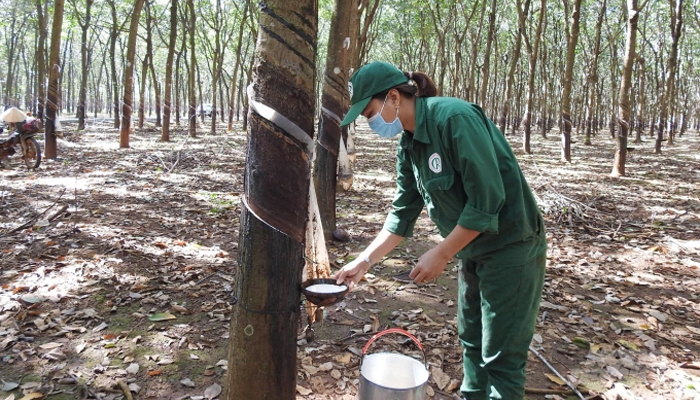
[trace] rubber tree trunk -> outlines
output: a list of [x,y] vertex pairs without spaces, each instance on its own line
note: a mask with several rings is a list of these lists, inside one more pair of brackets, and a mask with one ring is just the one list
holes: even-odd
[[507,122],[510,113],[511,95],[512,88],[515,76],[515,72],[520,58],[521,48],[523,40],[523,36],[526,32],[525,22],[528,16],[530,8],[530,0],[525,0],[524,8],[521,0],[517,0],[516,4],[518,15],[518,32],[513,52],[511,56],[508,74],[506,82],[505,93],[499,116],[499,128],[502,134],[506,135]]
[[90,64],[90,52],[88,41],[88,32],[90,27],[91,13],[91,7],[93,3],[93,0],[85,0],[85,10],[84,19],[77,18],[81,29],[81,77],[79,90],[77,111],[78,125],[78,130],[84,130],[85,128],[86,109],[88,76]]
[[561,135],[561,157],[562,161],[571,162],[571,132],[572,128],[571,109],[571,95],[573,80],[573,70],[575,59],[575,50],[577,45],[578,39],[581,4],[582,0],[575,0],[573,11],[571,16],[572,20],[571,29],[568,35],[567,51],[565,72],[563,84],[563,94],[561,110],[563,127]]
[[120,130],[120,148],[129,148],[129,138],[131,127],[133,96],[133,84],[134,64],[136,45],[140,16],[145,0],[136,0],[134,4],[134,8],[132,12],[127,47],[127,54],[126,65],[124,69],[123,94],[123,101],[122,116]]
[[619,93],[619,107],[618,122],[620,126],[620,130],[616,138],[617,147],[611,176],[616,177],[625,176],[625,167],[627,152],[627,139],[630,128],[630,101],[632,86],[631,81],[633,68],[635,61],[636,38],[637,34],[637,26],[639,18],[638,0],[627,0],[628,14],[628,25],[622,80]]
[[47,27],[46,15],[42,5],[42,0],[36,0],[37,16],[37,25],[38,43],[35,55],[37,62],[37,84],[37,100],[36,119],[43,120],[45,112],[46,80],[46,49]]
[[[528,52],[528,68],[527,89],[524,114],[521,123],[523,131],[523,149],[526,154],[532,154],[530,143],[532,122],[532,111],[534,99],[535,85],[535,80],[537,61],[541,36],[546,18],[546,0],[541,0],[538,23],[534,36],[531,38],[535,42],[531,44],[530,40],[525,41]],[[545,120],[546,116],[543,108],[541,118],[546,126]],[[546,93],[543,95],[546,97]]]
[[59,80],[61,71],[59,67],[60,63],[59,57],[61,42],[61,35],[64,6],[64,0],[55,0],[54,5],[54,19],[52,25],[51,47],[49,57],[49,85],[47,99],[45,133],[45,158],[54,160],[57,156],[56,123],[58,115],[60,100]]
[[165,79],[164,96],[163,121],[161,135],[161,141],[170,141],[170,130],[171,108],[172,99],[173,67],[175,48],[175,44],[177,39],[178,19],[178,4],[177,0],[171,0],[170,11],[170,32],[167,57],[166,62]]
[[491,52],[495,34],[495,25],[498,0],[492,0],[489,15],[488,31],[487,36],[485,53],[484,51],[483,65],[481,69],[481,87],[479,93],[480,102],[479,103],[481,106],[486,108],[487,94],[489,80]]
[[242,46],[244,35],[244,29],[246,26],[247,19],[249,16],[249,2],[246,0],[242,14],[237,38],[236,53],[236,60],[231,78],[231,82],[229,104],[228,132],[233,130],[233,123],[237,92],[238,89],[237,82],[240,67],[242,59]]
[[330,240],[333,232],[336,228],[336,201],[337,169],[340,139],[342,135],[347,137],[347,133],[343,134],[339,124],[348,105],[348,94],[347,84],[349,77],[349,63],[351,59],[350,46],[350,23],[355,1],[347,0],[336,0],[334,13],[331,23],[326,63],[323,79],[321,118],[319,122],[318,140],[316,144],[316,157],[313,176],[325,239]]
[[607,7],[606,0],[602,0],[602,3],[599,8],[598,18],[596,26],[593,52],[592,59],[588,81],[589,85],[589,89],[588,100],[586,104],[585,139],[584,142],[585,145],[591,145],[591,135],[593,131],[594,118],[596,107],[596,96],[599,78],[598,75],[598,58],[600,51],[601,30],[603,23]]
[[296,340],[300,317],[301,276],[304,265],[305,241],[310,181],[310,156],[313,144],[318,11],[317,0],[270,0],[260,4],[259,33],[254,58],[252,83],[248,91],[251,95],[245,177],[244,205],[240,219],[239,256],[232,310],[225,398],[231,400],[294,400],[296,396]]
[[189,102],[188,113],[188,131],[190,137],[196,137],[197,122],[196,109],[197,104],[196,85],[196,71],[195,30],[196,19],[195,15],[194,0],[188,0],[187,3],[189,17],[186,22],[190,49],[190,61],[188,77],[188,98]]
[[[670,0],[671,17],[672,43],[667,65],[667,75],[664,90],[660,104],[660,114],[654,153],[661,153],[663,137],[663,133],[668,120],[669,108],[674,98],[673,94],[675,82],[676,69],[678,54],[678,47],[682,31],[682,6],[683,0]],[[668,145],[673,143],[673,137],[672,130],[669,131]]]
[[119,90],[118,77],[116,65],[116,44],[120,29],[119,23],[117,17],[117,12],[115,4],[116,0],[108,1],[112,18],[112,24],[110,28],[110,43],[109,47],[110,69],[112,104],[114,122],[113,127],[118,129],[120,126],[120,117],[119,94]]

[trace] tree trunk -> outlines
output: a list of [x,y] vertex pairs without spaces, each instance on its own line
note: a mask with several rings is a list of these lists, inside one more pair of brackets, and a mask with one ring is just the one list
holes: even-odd
[[622,81],[619,94],[619,117],[618,122],[620,126],[620,130],[617,136],[617,147],[611,176],[616,177],[625,176],[625,167],[627,152],[627,139],[630,126],[630,104],[631,80],[633,67],[635,60],[637,26],[639,18],[638,0],[627,0],[628,14],[628,26],[623,71]]
[[565,72],[563,84],[563,94],[561,110],[562,115],[561,120],[563,127],[561,135],[561,155],[562,161],[571,162],[571,132],[572,128],[571,109],[571,95],[573,80],[573,68],[575,60],[575,52],[578,40],[581,0],[574,0],[574,8],[571,17],[572,19],[570,32],[567,32],[567,51]]
[[546,0],[541,0],[538,23],[534,37],[534,43],[530,45],[530,38],[525,37],[525,41],[529,56],[528,59],[529,63],[528,70],[526,102],[525,106],[524,115],[521,123],[523,131],[523,149],[526,154],[531,154],[530,140],[531,136],[533,98],[535,90],[535,83],[536,67],[541,36],[542,31],[546,20]]
[[133,81],[134,65],[136,46],[136,40],[138,32],[140,14],[145,0],[135,0],[134,8],[132,12],[127,46],[126,65],[124,70],[123,91],[123,106],[120,133],[120,148],[129,148],[129,138],[131,127],[133,96]]
[[229,106],[229,112],[228,131],[233,131],[233,125],[234,111],[237,98],[236,99],[238,89],[237,82],[240,67],[242,60],[242,47],[244,31],[249,14],[249,2],[246,0],[244,7],[240,24],[236,49],[236,60],[233,73],[231,77],[230,99]]
[[159,128],[162,125],[161,120],[161,86],[159,83],[155,70],[153,52],[153,43],[151,29],[153,18],[149,8],[148,19],[148,29],[149,31],[147,35],[147,52],[149,55],[148,60],[149,60],[148,64],[155,100],[155,112],[156,116],[155,127]]
[[51,45],[49,59],[49,85],[47,98],[48,102],[46,110],[45,139],[45,158],[54,160],[57,156],[56,123],[60,109],[60,93],[58,84],[61,71],[59,69],[60,62],[59,58],[61,42],[61,35],[64,6],[64,0],[54,0],[54,19],[52,24]]
[[110,7],[112,18],[112,24],[110,28],[110,44],[109,48],[110,66],[110,72],[112,88],[112,105],[114,121],[113,128],[119,128],[120,126],[119,86],[116,64],[116,43],[120,31],[120,27],[118,22],[115,1],[117,0],[112,0],[107,2]]
[[481,71],[481,86],[479,94],[480,98],[479,102],[483,107],[486,103],[490,69],[490,62],[492,46],[495,34],[496,16],[497,4],[498,4],[497,0],[492,0],[489,15],[489,26],[487,35],[486,48],[484,54],[483,65]]
[[37,21],[38,43],[35,53],[37,64],[37,74],[36,78],[37,94],[37,103],[36,118],[43,121],[45,110],[46,82],[46,49],[47,27],[46,15],[45,14],[42,5],[42,0],[36,0],[37,14]]
[[[90,64],[90,52],[88,42],[88,31],[90,27],[91,11],[93,0],[85,0],[85,14],[83,19],[78,18],[78,23],[81,29],[81,77],[78,98],[77,112],[78,124],[78,130],[85,130],[86,106],[88,75]],[[75,13],[79,15],[79,11],[76,8]]]
[[356,1],[348,0],[336,0],[334,14],[331,22],[325,71],[323,77],[323,84],[321,102],[322,107],[321,112],[322,117],[319,122],[318,139],[316,143],[316,157],[313,175],[324,235],[327,240],[332,239],[332,233],[336,228],[336,195],[338,155],[341,135],[347,137],[347,133],[343,133],[339,125],[343,117],[348,104],[348,95],[347,84],[349,76],[350,44],[345,38],[350,38],[350,25],[353,9],[357,9]]
[[[250,92],[258,111],[250,111],[245,179],[244,207],[241,214],[238,269],[231,321],[226,398],[230,400],[249,399],[296,400],[297,349],[296,338],[299,326],[302,269],[304,265],[306,223],[308,219],[308,201],[310,178],[309,164],[314,126],[316,44],[318,5],[316,0],[270,0],[261,5],[258,43],[254,60],[254,77]],[[267,106],[289,122],[276,121],[277,128],[258,113]]]
[[163,118],[163,122],[161,134],[161,141],[170,141],[170,124],[172,96],[173,66],[173,62],[175,50],[175,45],[177,38],[177,29],[178,25],[177,20],[178,4],[177,0],[171,0],[170,17],[170,32],[166,64],[165,79],[164,97]]
[[188,130],[190,137],[196,137],[197,122],[196,109],[197,104],[196,86],[196,82],[195,78],[196,74],[195,31],[196,17],[195,18],[194,0],[187,0],[187,2],[189,17],[186,22],[190,48],[190,61],[188,79],[188,98],[189,102],[188,113]]
[[520,60],[520,55],[523,38],[527,34],[526,29],[526,22],[530,8],[530,0],[525,0],[525,5],[523,8],[521,0],[516,0],[516,4],[518,16],[518,32],[513,52],[511,56],[509,71],[506,82],[505,93],[499,119],[499,130],[505,135],[506,131],[507,121],[510,112],[511,94],[516,68]]
[[[678,47],[682,31],[682,20],[683,0],[668,0],[671,12],[671,22],[670,20],[672,38],[672,42],[667,64],[665,89],[661,97],[659,122],[654,152],[660,155],[663,138],[663,134],[667,121],[670,104],[674,101],[673,93],[675,82],[675,76],[678,54]],[[668,144],[673,144],[673,135],[669,131]]]
[[642,143],[642,132],[644,128],[644,113],[646,104],[645,93],[646,88],[645,85],[645,61],[640,55],[637,58],[638,65],[637,69],[638,87],[638,99],[637,111],[635,120],[636,134],[634,143]]
[[596,97],[598,81],[598,58],[600,51],[600,47],[601,29],[606,11],[606,0],[603,0],[599,10],[598,19],[596,26],[593,51],[589,77],[588,81],[589,85],[588,100],[586,105],[585,136],[584,145],[591,145],[591,137],[593,126],[593,122],[596,106]]

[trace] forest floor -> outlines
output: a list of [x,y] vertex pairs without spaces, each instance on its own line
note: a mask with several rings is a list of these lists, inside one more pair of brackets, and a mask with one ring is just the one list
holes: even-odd
[[[174,130],[171,143],[161,143],[156,128],[141,129],[131,135],[131,149],[118,149],[118,132],[107,125],[92,125],[80,133],[67,123],[64,138],[58,140],[58,160],[44,160],[37,171],[27,171],[17,156],[2,162],[0,183],[0,399],[215,399],[225,384],[230,302],[235,275],[246,136],[241,129],[208,136],[205,124],[198,138],[188,138],[182,129]],[[659,155],[653,154],[653,140],[648,137],[629,154],[626,178],[610,178],[615,143],[604,132],[593,138],[595,146],[584,146],[582,138],[574,137],[572,163],[560,163],[558,134],[551,132],[548,139],[533,137],[534,155],[524,155],[517,136],[508,136],[545,215],[549,242],[547,278],[533,348],[527,368],[527,399],[577,398],[553,370],[570,380],[587,399],[700,399],[700,136],[691,131]],[[455,262],[435,283],[420,286],[394,279],[440,238],[426,215],[422,215],[414,235],[376,266],[369,278],[337,305],[326,307],[324,321],[314,325],[313,341],[299,331],[297,400],[356,398],[361,350],[373,332],[397,325],[415,333],[424,346],[431,373],[428,391],[430,399],[457,399],[461,375],[461,351],[456,334],[456,278]],[[381,228],[393,195],[396,140],[382,140],[361,125],[355,142],[357,150],[353,188],[338,195],[338,226],[349,233],[350,241],[328,243],[331,260],[339,266],[357,256]],[[396,351],[412,352],[401,337],[385,337],[386,344],[398,343]]]

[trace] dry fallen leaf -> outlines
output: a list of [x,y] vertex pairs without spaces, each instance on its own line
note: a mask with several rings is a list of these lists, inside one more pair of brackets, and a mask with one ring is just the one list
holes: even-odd
[[31,393],[30,393],[21,398],[20,400],[29,400],[40,399],[44,397],[43,393],[33,392]]
[[204,394],[205,398],[210,400],[215,398],[219,396],[222,392],[222,388],[219,384],[215,383],[214,383],[205,390]]
[[312,392],[311,390],[299,385],[296,386],[296,391],[303,396],[305,396],[311,394]]

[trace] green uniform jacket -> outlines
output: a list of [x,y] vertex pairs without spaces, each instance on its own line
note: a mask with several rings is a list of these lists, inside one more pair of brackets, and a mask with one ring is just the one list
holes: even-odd
[[478,106],[456,98],[437,97],[423,98],[417,97],[416,102],[416,132],[403,132],[397,152],[397,190],[392,209],[383,227],[392,233],[405,237],[412,235],[414,225],[424,206],[444,238],[458,225],[482,233],[455,256],[461,259],[470,259],[487,265],[508,266],[523,264],[546,252],[546,238],[543,220],[535,200],[509,145],[500,131]]

